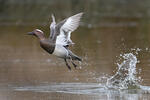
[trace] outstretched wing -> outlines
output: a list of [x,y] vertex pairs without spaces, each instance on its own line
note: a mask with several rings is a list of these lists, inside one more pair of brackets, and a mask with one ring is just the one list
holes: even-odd
[[54,15],[52,13],[52,23],[50,25],[50,32],[49,39],[53,40],[55,35],[55,30],[56,24]]
[[58,34],[59,33],[57,36],[56,40],[56,44],[59,44],[64,46],[73,44],[73,43],[70,38],[71,36],[71,32],[72,32],[78,28],[80,21],[81,16],[82,18],[83,13],[79,13],[77,14],[72,16],[62,21],[58,24],[57,24],[56,28]]

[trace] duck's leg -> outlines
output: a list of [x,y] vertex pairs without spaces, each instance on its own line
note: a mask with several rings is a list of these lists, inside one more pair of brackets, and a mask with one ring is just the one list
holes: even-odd
[[71,68],[66,59],[64,59],[65,62],[67,67],[68,67],[69,70],[71,70]]
[[71,60],[71,62],[73,65],[76,70],[77,65]]
[[70,55],[71,62],[75,69],[76,69],[77,65],[73,62],[72,57]]

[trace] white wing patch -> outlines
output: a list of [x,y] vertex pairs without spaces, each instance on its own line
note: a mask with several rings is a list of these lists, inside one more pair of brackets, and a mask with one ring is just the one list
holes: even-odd
[[59,31],[61,32],[59,36],[58,34],[56,41],[56,44],[64,45],[64,46],[68,45],[67,42],[66,36],[63,31]]
[[72,32],[78,28],[80,21],[81,16],[82,18],[83,13],[79,13],[75,15],[68,18],[65,23],[64,23],[60,29],[60,33],[57,37],[56,42],[56,44],[60,44],[65,46],[66,45],[74,44],[71,39],[70,36],[71,38],[71,32]]

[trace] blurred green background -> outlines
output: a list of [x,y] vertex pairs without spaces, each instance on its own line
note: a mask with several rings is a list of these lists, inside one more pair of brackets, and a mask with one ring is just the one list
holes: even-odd
[[[143,18],[144,19],[146,20],[143,22],[149,23],[149,19],[150,15],[150,1],[148,0],[97,0],[49,0],[0,0],[0,25],[17,24],[23,25],[38,24],[45,24],[49,23],[51,14],[54,13],[57,18],[57,20],[61,20],[61,19],[72,15],[80,12],[84,12],[85,14],[83,24],[85,26],[93,26],[97,27],[101,26],[118,25],[122,25],[122,24],[134,26],[135,25],[142,22]],[[125,22],[123,23],[119,23],[120,20],[117,19],[123,19],[121,20]],[[113,18],[114,20],[111,19]]]

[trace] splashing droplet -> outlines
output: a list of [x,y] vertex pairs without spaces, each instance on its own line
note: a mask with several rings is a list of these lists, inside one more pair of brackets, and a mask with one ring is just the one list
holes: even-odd
[[107,83],[106,84],[108,88],[124,89],[128,89],[139,88],[140,77],[139,79],[137,76],[136,65],[138,61],[137,60],[136,56],[131,53],[126,53],[128,54],[120,55],[123,57],[124,61],[120,64],[117,63],[118,67],[118,69],[116,73],[114,75],[107,79]]

